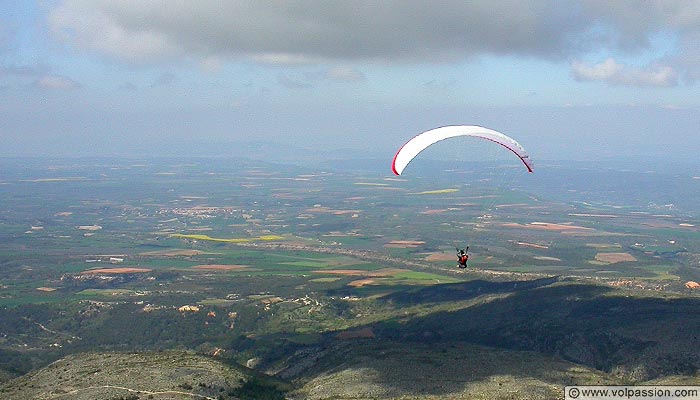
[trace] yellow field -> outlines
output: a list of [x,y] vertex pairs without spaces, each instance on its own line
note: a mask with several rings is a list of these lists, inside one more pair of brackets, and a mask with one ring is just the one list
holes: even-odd
[[459,190],[460,189],[453,188],[449,188],[447,189],[443,189],[426,191],[414,193],[413,194],[425,195],[428,194],[442,194],[458,192]]
[[323,283],[334,282],[339,280],[342,278],[336,277],[324,277],[320,278],[310,279],[309,282]]
[[197,265],[190,268],[195,269],[204,270],[223,271],[236,271],[251,268],[246,265],[232,265],[210,264],[204,265]]
[[145,268],[140,268],[125,267],[121,268],[108,268],[94,269],[86,270],[79,273],[81,274],[125,274],[142,273],[151,272],[151,269]]
[[171,234],[170,237],[180,238],[187,239],[200,240],[220,242],[235,243],[245,243],[257,241],[278,241],[286,239],[282,236],[274,235],[265,235],[256,237],[246,238],[213,238],[207,235],[199,234]]
[[363,182],[357,182],[353,183],[356,185],[373,186],[387,186],[389,185],[385,183],[381,183]]

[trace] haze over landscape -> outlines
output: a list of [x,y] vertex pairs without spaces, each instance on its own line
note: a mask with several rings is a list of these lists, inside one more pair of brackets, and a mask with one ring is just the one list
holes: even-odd
[[[50,0],[0,3],[0,398],[15,399],[561,399],[567,385],[700,385],[700,165],[696,155],[700,142],[700,1],[489,1],[271,2]],[[473,137],[449,137],[413,154],[431,141],[402,145],[423,131],[447,125],[477,125],[497,130],[466,129]],[[468,268],[458,268],[456,250],[469,246]],[[465,132],[465,127],[439,130],[447,136]]]

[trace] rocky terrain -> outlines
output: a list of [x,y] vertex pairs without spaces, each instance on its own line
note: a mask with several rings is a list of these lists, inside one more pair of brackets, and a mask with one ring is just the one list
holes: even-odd
[[188,352],[170,351],[164,352],[129,353],[91,353],[75,354],[55,362],[46,367],[16,379],[0,389],[0,397],[7,400],[44,399],[97,400],[138,399],[221,399],[245,397],[247,392],[262,391],[281,392],[276,385],[283,387],[278,381],[238,366],[228,364]]
[[620,381],[607,374],[540,354],[496,349],[482,346],[458,344],[446,346],[421,345],[397,342],[377,342],[367,338],[346,342],[339,342],[328,348],[312,348],[300,351],[285,361],[285,367],[276,374],[287,379],[274,378],[219,360],[186,352],[108,353],[89,353],[72,355],[37,371],[12,381],[0,391],[2,399],[73,399],[82,400],[153,399],[368,399],[467,399],[548,399],[561,397],[563,382],[574,384],[612,384]]

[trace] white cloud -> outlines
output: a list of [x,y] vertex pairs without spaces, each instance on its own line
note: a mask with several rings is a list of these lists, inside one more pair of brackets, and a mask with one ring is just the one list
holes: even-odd
[[[181,54],[184,49],[174,44],[168,32],[160,31],[146,23],[130,23],[120,19],[112,12],[116,7],[100,7],[109,6],[108,2],[78,0],[65,2],[53,10],[49,15],[49,23],[54,34],[60,38],[84,48],[101,52],[114,57],[136,63],[145,62]],[[128,2],[124,2],[124,7],[129,7]]]
[[38,78],[35,84],[39,88],[51,90],[71,90],[80,88],[81,86],[78,82],[66,77],[51,75],[46,75]]
[[261,53],[259,54],[255,54],[250,56],[251,59],[256,62],[268,64],[288,65],[303,64],[308,64],[317,61],[322,61],[317,58],[312,58],[301,54],[279,53]]
[[576,79],[593,81],[598,80],[607,80],[619,73],[623,66],[617,64],[611,57],[605,61],[597,65],[589,66],[583,63],[575,61],[571,65],[573,74]]
[[591,65],[576,61],[572,62],[571,67],[572,74],[576,80],[583,81],[601,81],[616,85],[642,86],[658,86],[665,87],[678,85],[678,73],[671,67],[662,65],[650,67],[645,69],[633,67],[618,63],[613,58],[609,58],[601,63]]
[[220,72],[223,68],[224,63],[222,59],[218,57],[211,57],[207,57],[200,61],[200,68],[204,71],[210,73],[216,73]]

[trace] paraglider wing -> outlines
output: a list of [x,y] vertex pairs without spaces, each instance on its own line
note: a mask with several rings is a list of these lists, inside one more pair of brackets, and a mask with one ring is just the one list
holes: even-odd
[[451,138],[461,136],[468,136],[481,138],[492,141],[507,148],[520,158],[529,172],[533,172],[533,163],[529,158],[524,148],[516,141],[512,138],[494,130],[478,126],[446,126],[427,131],[420,134],[411,139],[399,149],[394,158],[392,165],[392,170],[396,175],[400,175],[408,164],[422,151],[433,144],[440,141]]

